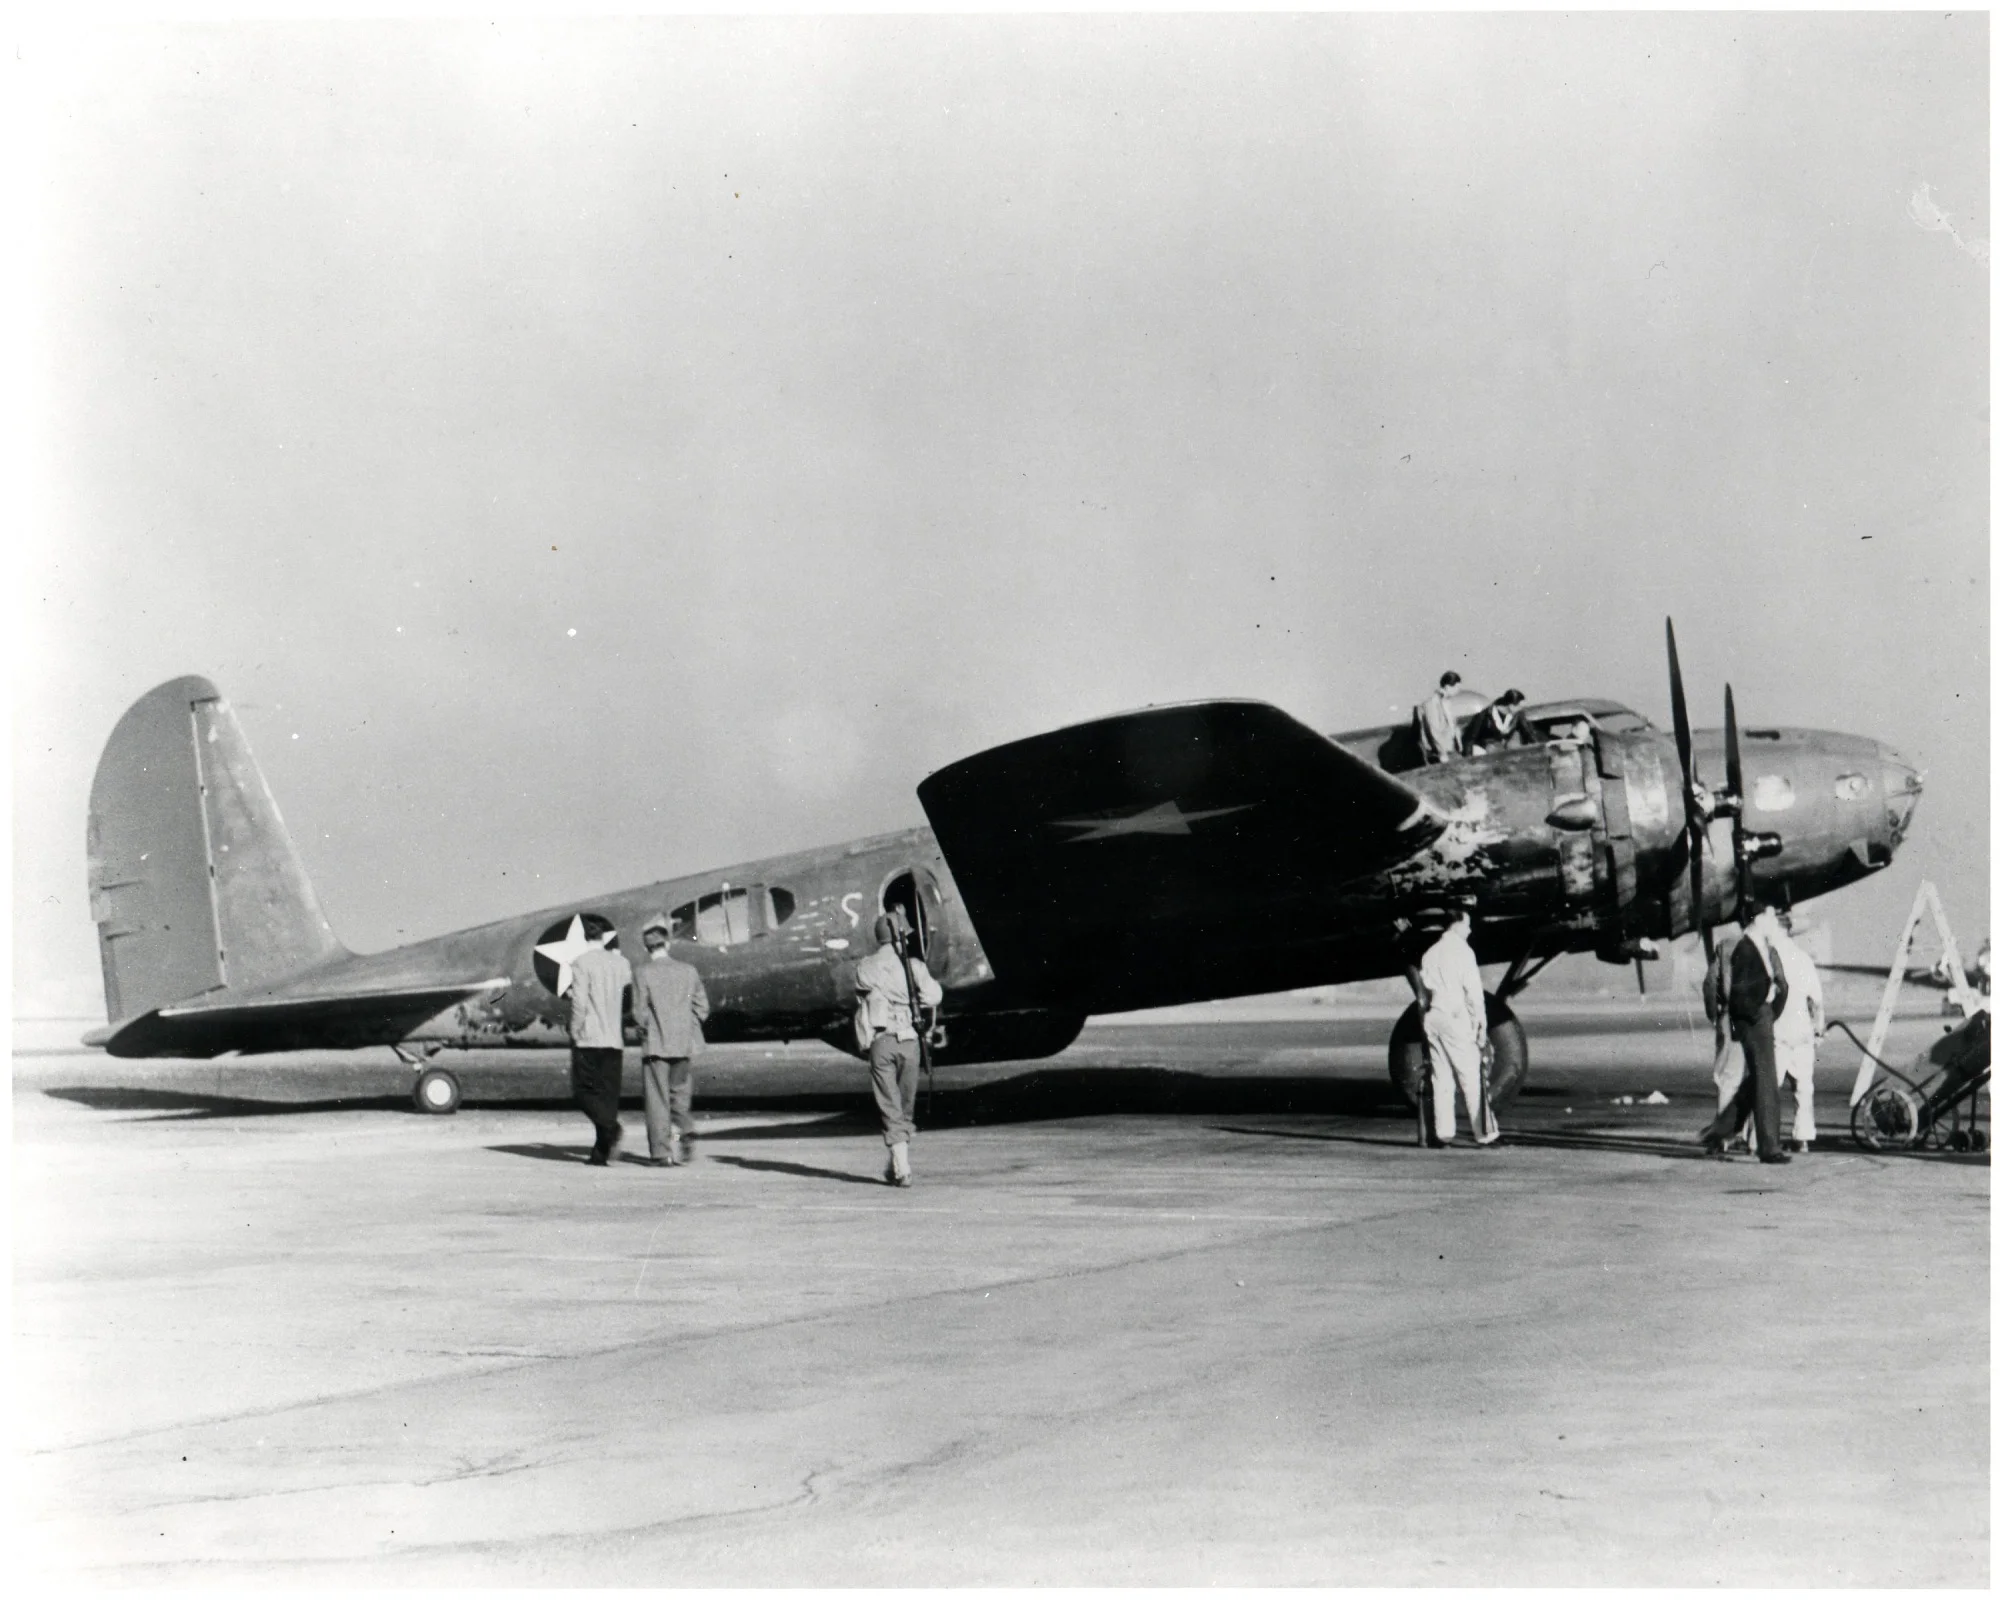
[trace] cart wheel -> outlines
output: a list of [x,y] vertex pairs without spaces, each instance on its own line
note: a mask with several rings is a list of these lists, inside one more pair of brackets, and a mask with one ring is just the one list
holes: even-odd
[[1969,1150],[1977,1152],[1988,1150],[1988,1136],[1985,1131],[1974,1129],[1969,1134]]
[[1897,1086],[1881,1085],[1872,1089],[1853,1110],[1850,1123],[1851,1131],[1857,1143],[1868,1150],[1903,1150],[1915,1144],[1919,1130],[1919,1108],[1914,1098]]
[[456,1078],[450,1071],[440,1068],[429,1068],[420,1074],[413,1091],[413,1100],[417,1110],[425,1114],[444,1115],[455,1113],[461,1102],[461,1088]]
[[1949,1150],[1960,1152],[1965,1152],[1971,1150],[1971,1133],[1963,1129],[1953,1129],[1949,1134],[1945,1143]]

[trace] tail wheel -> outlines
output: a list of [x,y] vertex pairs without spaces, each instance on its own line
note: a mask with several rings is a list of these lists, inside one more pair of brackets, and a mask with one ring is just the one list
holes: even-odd
[[462,1095],[460,1084],[453,1073],[443,1068],[427,1068],[418,1077],[413,1092],[413,1102],[418,1112],[433,1115],[447,1115],[455,1113],[460,1106]]
[[[1527,1034],[1507,1003],[1488,993],[1485,998],[1488,1033],[1495,1053],[1490,1074],[1489,1091],[1495,1111],[1506,1109],[1525,1083],[1530,1064]],[[1414,1002],[1398,1019],[1392,1034],[1389,1053],[1390,1078],[1411,1108],[1417,1107],[1426,1048],[1420,1008]]]
[[1918,1139],[1920,1127],[1920,1110],[1915,1098],[1898,1086],[1876,1085],[1851,1112],[1850,1131],[1859,1145],[1870,1150],[1899,1150],[1911,1147]]

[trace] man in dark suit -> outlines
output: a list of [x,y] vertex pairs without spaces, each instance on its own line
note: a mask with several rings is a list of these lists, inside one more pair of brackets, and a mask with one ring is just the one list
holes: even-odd
[[1754,1113],[1758,1161],[1781,1164],[1791,1161],[1781,1149],[1774,1022],[1786,1005],[1789,987],[1771,937],[1778,926],[1771,908],[1746,902],[1746,912],[1752,913],[1730,959],[1727,1003],[1731,1032],[1744,1051],[1745,1073],[1733,1099],[1701,1133],[1705,1154],[1720,1158],[1724,1145],[1740,1132]]
[[670,924],[664,916],[654,915],[641,930],[649,959],[633,970],[633,1013],[642,1035],[642,1073],[649,1152],[653,1166],[678,1166],[693,1158],[692,1059],[705,1044],[701,1024],[709,1015],[709,1001],[699,971],[669,955]]

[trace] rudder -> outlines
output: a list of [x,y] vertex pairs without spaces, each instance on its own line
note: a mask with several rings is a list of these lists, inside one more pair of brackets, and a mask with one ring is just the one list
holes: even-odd
[[93,781],[87,822],[91,910],[98,929],[108,1020],[117,1022],[218,989],[251,990],[347,953],[331,931],[238,721],[211,681],[192,675],[160,685],[129,707],[108,739]]

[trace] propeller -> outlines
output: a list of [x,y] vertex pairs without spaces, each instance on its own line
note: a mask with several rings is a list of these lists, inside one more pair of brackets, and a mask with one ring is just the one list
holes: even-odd
[[1667,619],[1667,641],[1670,688],[1676,750],[1682,768],[1684,812],[1690,880],[1691,909],[1702,938],[1705,958],[1714,960],[1713,927],[1703,915],[1703,858],[1707,845],[1707,826],[1714,817],[1732,818],[1731,840],[1736,906],[1730,910],[1739,922],[1751,888],[1750,864],[1783,851],[1783,839],[1775,833],[1750,831],[1743,826],[1744,788],[1740,738],[1732,685],[1724,685],[1725,789],[1713,794],[1701,784],[1692,746],[1692,737],[1672,618]]

